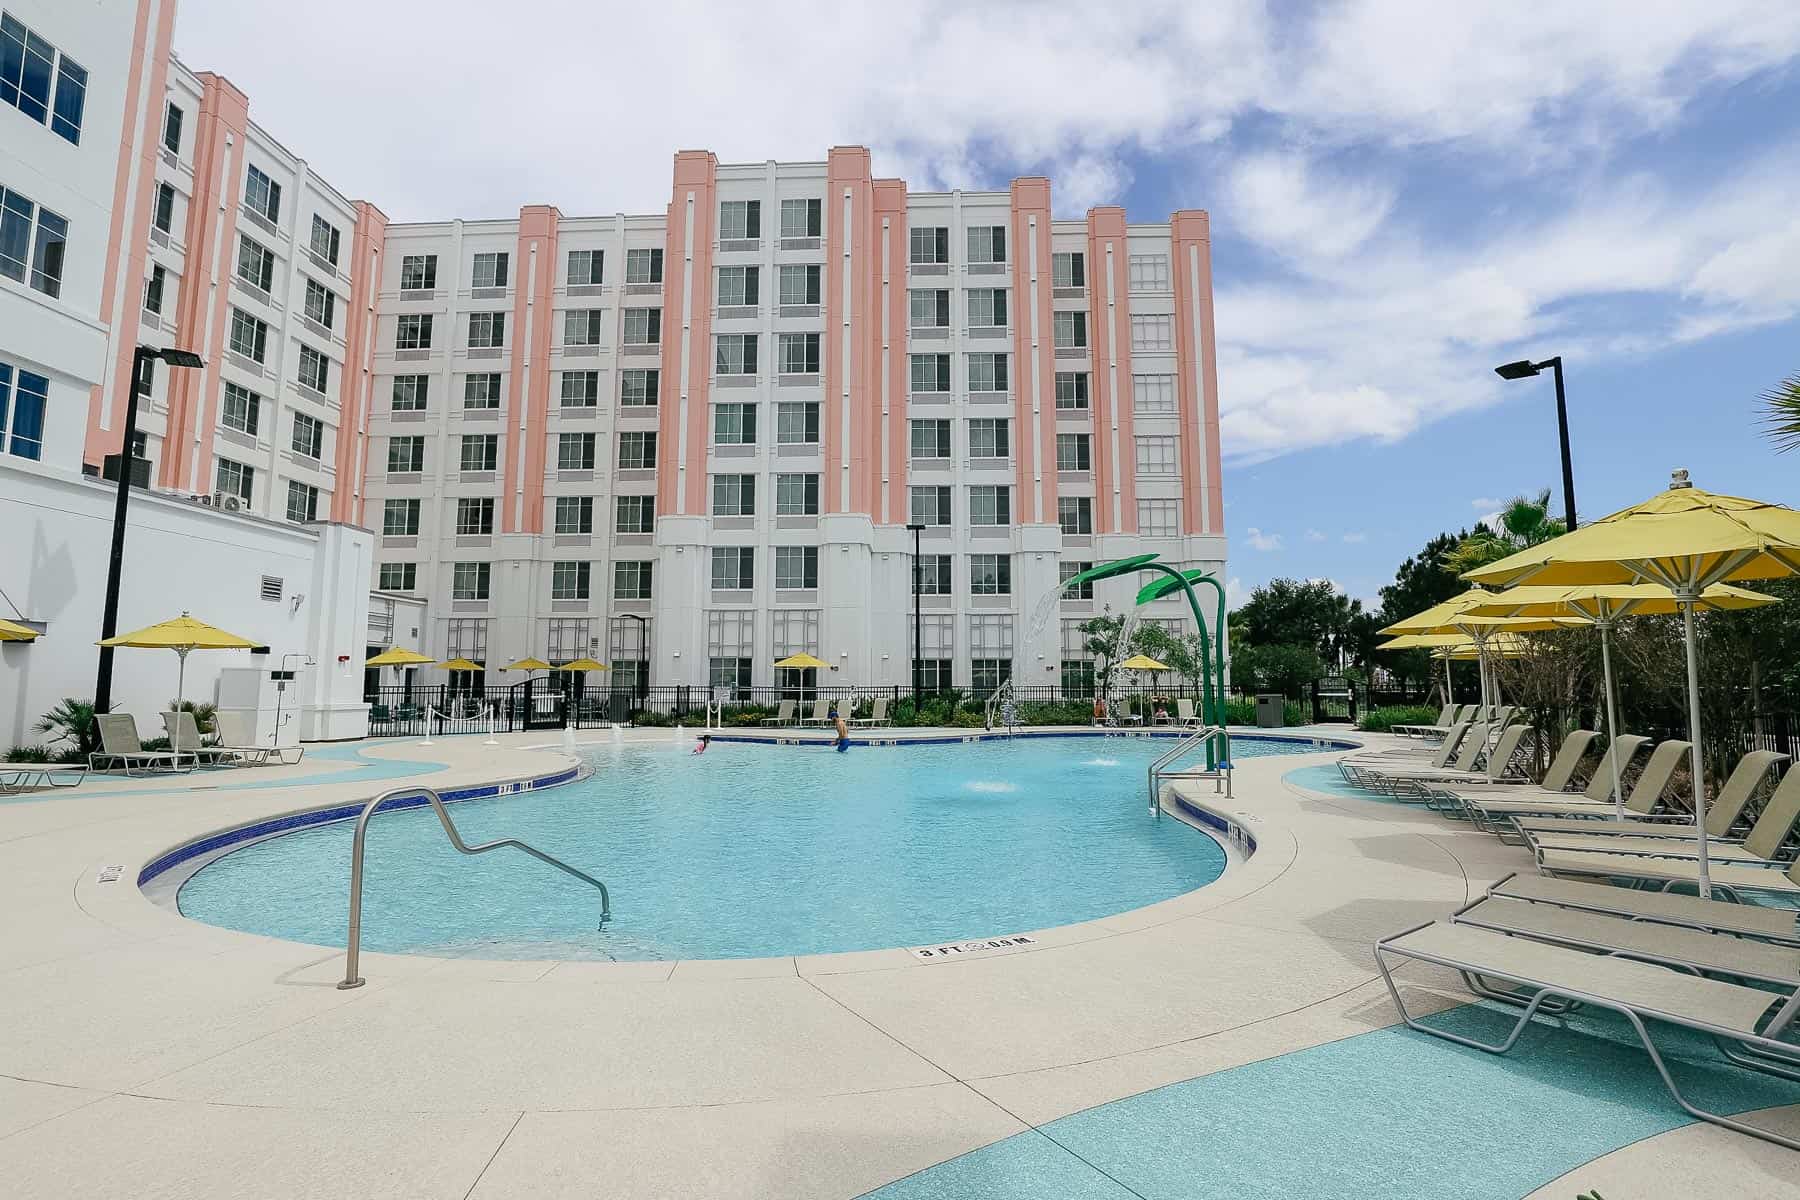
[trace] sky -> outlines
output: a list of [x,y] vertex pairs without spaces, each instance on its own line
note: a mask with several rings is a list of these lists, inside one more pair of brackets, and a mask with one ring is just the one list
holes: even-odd
[[1003,187],[1018,174],[1050,175],[1057,216],[1079,217],[1091,204],[1122,203],[1133,220],[1161,220],[1178,207],[1211,212],[1230,577],[1236,597],[1273,577],[1327,578],[1366,600],[1434,533],[1466,527],[1517,494],[1561,487],[1551,378],[1501,382],[1496,363],[1563,356],[1579,517],[1590,520],[1661,490],[1675,467],[1710,489],[1800,505],[1800,455],[1779,456],[1758,431],[1758,395],[1800,369],[1800,4],[1750,0],[1580,0],[1562,4],[1212,0],[1208,3],[860,3],[596,5],[587,0],[512,0],[501,10],[470,0],[310,0],[301,23],[267,0],[181,0],[175,48],[191,68],[223,72],[250,96],[252,117],[346,194],[375,201],[394,221],[513,216],[523,203],[553,203],[570,216],[663,209],[675,149],[710,148],[724,161],[819,160],[832,144],[870,145],[877,174],[903,176],[914,190]]

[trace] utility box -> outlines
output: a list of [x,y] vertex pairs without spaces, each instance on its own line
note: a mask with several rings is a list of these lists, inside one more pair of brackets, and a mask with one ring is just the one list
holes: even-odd
[[300,695],[293,671],[256,668],[224,668],[219,673],[217,708],[220,712],[237,714],[243,717],[254,744],[279,748],[297,745],[299,740]]
[[1279,694],[1257,694],[1255,701],[1255,714],[1257,728],[1281,728],[1284,724],[1286,696]]

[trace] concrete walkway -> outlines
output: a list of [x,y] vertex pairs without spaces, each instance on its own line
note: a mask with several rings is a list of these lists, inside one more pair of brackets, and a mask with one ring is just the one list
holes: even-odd
[[[133,884],[141,865],[186,839],[253,819],[363,797],[401,777],[439,787],[548,774],[568,762],[541,734],[382,745],[284,768],[102,783],[0,808],[0,1030],[0,1187],[16,1196],[721,1197],[852,1197],[1007,1137],[1124,1096],[1387,1026],[1396,1019],[1369,954],[1373,938],[1442,914],[1526,859],[1493,839],[1404,806],[1298,792],[1280,776],[1328,755],[1245,759],[1230,808],[1256,832],[1260,850],[1209,887],[1138,911],[1038,934],[1034,946],[963,960],[922,962],[902,951],[685,963],[498,962],[364,955],[365,988],[339,992],[342,954],[199,925],[151,903]],[[1610,1155],[1547,1196],[1593,1187],[1634,1198],[1701,1194],[1665,1167],[1675,1147],[1706,1145],[1712,1194],[1769,1195],[1770,1178],[1800,1179],[1800,1157],[1715,1130],[1681,1129]],[[1418,975],[1408,985],[1425,1010],[1467,998]]]

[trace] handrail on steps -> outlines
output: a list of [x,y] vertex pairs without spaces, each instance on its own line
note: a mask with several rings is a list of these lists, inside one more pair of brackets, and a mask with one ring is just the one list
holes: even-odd
[[[1147,778],[1150,810],[1153,818],[1161,819],[1160,793],[1161,785],[1165,778],[1214,779],[1216,790],[1221,790],[1226,798],[1232,798],[1232,768],[1229,730],[1222,726],[1202,726],[1182,740],[1149,767]],[[1183,771],[1176,769],[1176,763],[1202,746],[1217,743],[1221,752],[1215,756],[1216,767],[1198,771]]]

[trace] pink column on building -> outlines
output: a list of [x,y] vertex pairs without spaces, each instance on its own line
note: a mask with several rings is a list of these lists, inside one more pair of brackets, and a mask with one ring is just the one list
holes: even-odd
[[657,513],[664,515],[703,515],[706,509],[706,467],[709,393],[712,369],[711,322],[715,233],[717,222],[716,157],[708,151],[682,151],[675,154],[672,198],[667,214],[662,312],[661,395],[659,414]]
[[521,208],[515,260],[515,302],[510,319],[512,348],[506,424],[509,431],[504,466],[502,531],[542,533],[549,402],[549,370],[560,213],[555,207],[538,205]]
[[1051,181],[1042,177],[1022,177],[1011,182],[1011,198],[1014,289],[1014,374],[1018,493],[1020,502],[1012,513],[1015,524],[1054,523],[1058,520],[1054,391],[1055,364],[1051,294]]
[[196,75],[204,88],[196,122],[193,190],[186,229],[187,258],[177,308],[176,326],[186,347],[198,351],[207,362],[205,369],[170,372],[167,435],[157,480],[162,488],[209,490],[217,398],[220,394],[220,359],[229,338],[231,257],[236,249],[235,229],[244,188],[248,97],[221,75],[203,72]]
[[823,343],[821,350],[823,408],[821,426],[824,456],[821,513],[874,512],[873,439],[879,435],[878,402],[872,403],[871,388],[880,351],[879,309],[879,277],[870,154],[867,148],[839,146],[828,151],[824,223],[826,256],[822,283]]
[[367,468],[369,415],[372,409],[375,347],[377,339],[381,260],[388,220],[383,212],[367,201],[354,203],[356,219],[351,238],[350,261],[351,286],[347,309],[345,364],[339,385],[339,411],[337,440],[334,458],[336,480],[330,511],[331,520],[362,525],[365,518],[364,482]]
[[[886,479],[885,491],[874,500],[870,515],[876,524],[901,524],[910,519],[907,497],[907,475],[910,458],[907,419],[907,400],[910,384],[907,351],[908,308],[907,277],[909,255],[906,183],[898,178],[873,180],[873,222],[880,259],[874,271],[876,288],[870,343],[875,374],[875,405],[886,402],[886,456],[880,457],[878,433],[873,460]],[[884,299],[886,324],[882,324]]]
[[1094,433],[1095,529],[1102,533],[1132,533],[1136,531],[1135,465],[1129,288],[1121,285],[1128,261],[1125,210],[1114,205],[1090,209],[1087,215],[1086,275],[1089,300],[1089,338],[1092,367],[1090,386]]
[[[138,0],[109,235],[109,247],[98,317],[105,326],[137,319],[137,306],[144,292],[149,231],[154,210],[155,166],[160,153],[162,120],[175,7],[173,0]],[[91,392],[83,461],[98,467],[106,455],[119,452],[123,431],[123,409],[128,389],[135,384],[130,371],[137,338],[121,338],[104,383]]]
[[1184,534],[1223,533],[1223,511],[1209,226],[1208,214],[1203,210],[1182,210],[1171,215],[1176,318],[1181,471],[1183,480],[1182,519]]

